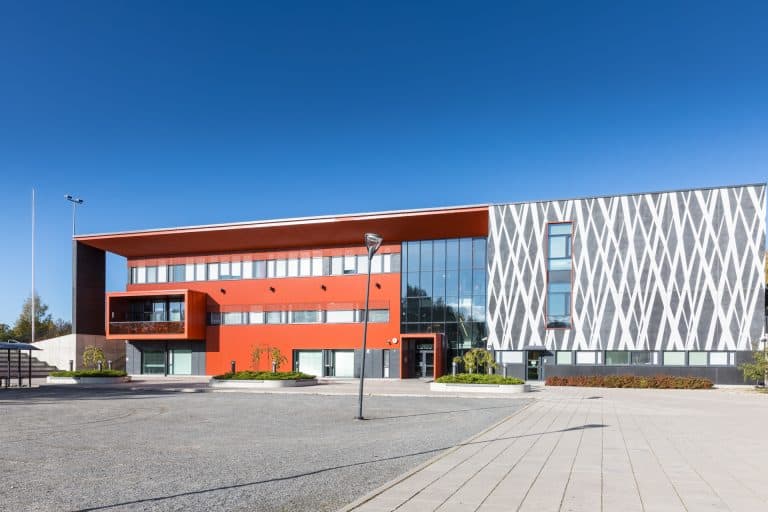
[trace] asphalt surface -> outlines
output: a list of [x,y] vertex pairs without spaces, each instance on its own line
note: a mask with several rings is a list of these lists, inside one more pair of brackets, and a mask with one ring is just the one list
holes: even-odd
[[0,392],[0,510],[14,511],[75,510],[194,510],[333,511],[503,419],[527,403],[526,399],[405,397],[365,397],[365,421],[355,421],[356,396],[226,393],[182,393],[159,390],[131,391],[127,390],[41,389]]

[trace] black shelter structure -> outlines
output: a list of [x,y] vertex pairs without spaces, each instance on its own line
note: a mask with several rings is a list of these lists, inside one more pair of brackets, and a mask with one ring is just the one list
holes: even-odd
[[17,359],[17,370],[16,375],[18,379],[18,387],[22,387],[21,356],[21,351],[25,350],[29,351],[28,363],[27,367],[28,387],[31,388],[32,382],[32,358],[31,354],[32,350],[41,350],[32,344],[20,342],[15,340],[9,340],[4,342],[0,342],[0,352],[5,349],[7,360],[7,374],[0,377],[5,379],[4,387],[7,388],[10,386],[11,378],[11,351],[17,351],[19,356]]

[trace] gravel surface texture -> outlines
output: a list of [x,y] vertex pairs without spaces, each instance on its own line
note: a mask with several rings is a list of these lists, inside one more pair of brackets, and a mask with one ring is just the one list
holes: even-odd
[[16,511],[71,510],[180,510],[333,511],[501,420],[527,403],[525,399],[471,398],[365,397],[365,421],[355,421],[356,397],[278,394],[214,393],[43,388],[0,392],[0,463],[4,484],[0,491],[0,510]]

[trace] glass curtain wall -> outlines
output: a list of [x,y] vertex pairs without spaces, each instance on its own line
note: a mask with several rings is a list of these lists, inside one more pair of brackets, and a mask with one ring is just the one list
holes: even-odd
[[487,340],[486,314],[486,238],[464,238],[456,239],[403,242],[401,249],[401,333],[444,333],[448,346],[448,360],[474,347],[485,348]]

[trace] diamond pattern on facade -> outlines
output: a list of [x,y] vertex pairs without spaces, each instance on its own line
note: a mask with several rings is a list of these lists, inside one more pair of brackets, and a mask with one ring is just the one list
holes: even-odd
[[[532,346],[556,350],[749,350],[764,332],[763,262],[766,232],[766,189],[764,185],[744,186],[559,201],[495,205],[490,210],[488,257],[488,297],[489,345],[497,350],[518,350]],[[545,330],[547,222],[574,221],[573,255],[572,330]]]

